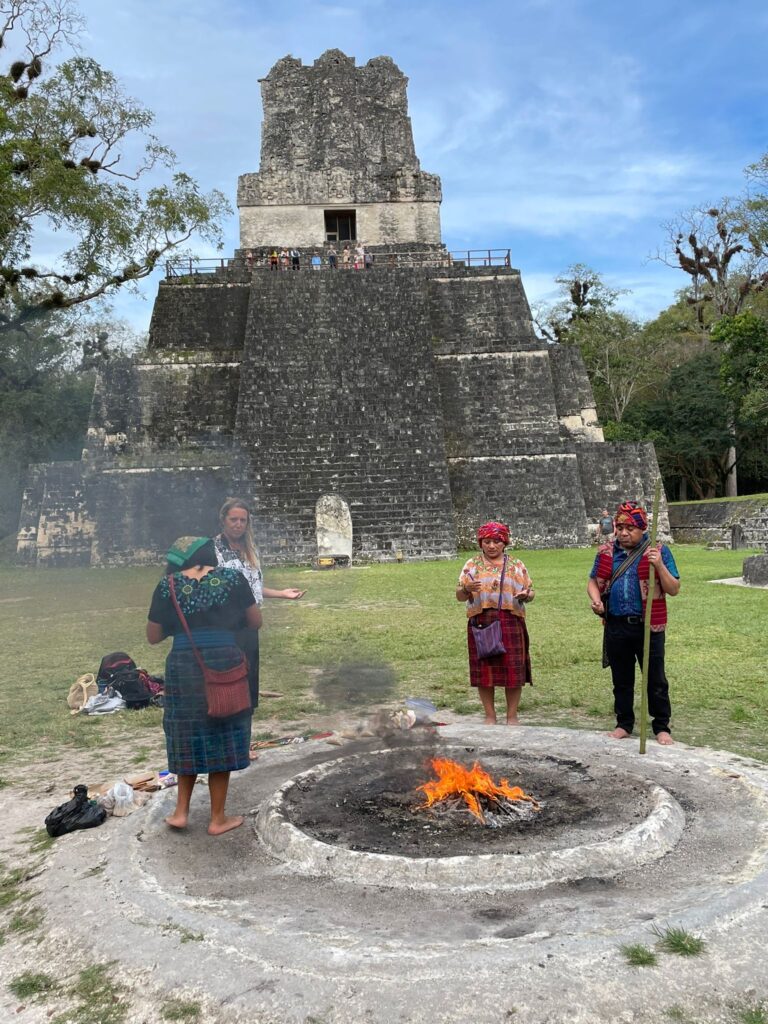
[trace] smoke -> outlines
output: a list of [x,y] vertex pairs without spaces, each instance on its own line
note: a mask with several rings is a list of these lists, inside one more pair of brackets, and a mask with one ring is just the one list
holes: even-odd
[[384,663],[348,662],[332,667],[327,667],[322,671],[315,684],[314,689],[317,700],[329,710],[340,710],[367,707],[393,700],[396,680],[393,668]]

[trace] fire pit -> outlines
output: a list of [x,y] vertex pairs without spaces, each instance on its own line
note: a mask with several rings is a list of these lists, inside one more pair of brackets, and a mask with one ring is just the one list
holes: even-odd
[[[350,755],[302,773],[282,786],[260,809],[256,830],[270,852],[304,875],[333,875],[364,884],[487,891],[533,888],[586,877],[608,877],[661,857],[676,844],[684,827],[684,811],[667,791],[637,775],[593,769],[576,760],[547,756],[538,758],[501,749],[445,748],[437,759],[433,748],[423,747]],[[469,791],[467,780],[475,773],[481,789]],[[443,776],[434,779],[435,764]],[[446,784],[446,774],[456,777]]]

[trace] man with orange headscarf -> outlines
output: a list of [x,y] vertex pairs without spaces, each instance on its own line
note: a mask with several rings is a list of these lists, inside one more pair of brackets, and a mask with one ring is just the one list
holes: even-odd
[[648,519],[645,510],[633,501],[626,501],[618,508],[614,521],[616,540],[599,548],[588,582],[587,590],[593,612],[604,618],[605,634],[604,652],[612,673],[614,704],[617,726],[610,734],[615,739],[629,738],[634,726],[634,687],[635,661],[642,666],[645,616],[648,610],[649,568],[653,564],[656,580],[650,606],[651,628],[648,680],[648,706],[656,739],[661,745],[671,745],[669,685],[665,673],[666,596],[675,596],[680,590],[679,574],[672,553],[666,545],[651,547],[647,532]]

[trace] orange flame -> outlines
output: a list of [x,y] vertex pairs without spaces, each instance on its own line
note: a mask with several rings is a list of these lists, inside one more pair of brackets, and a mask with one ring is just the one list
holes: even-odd
[[510,785],[508,779],[502,778],[497,785],[488,773],[475,761],[471,769],[449,759],[435,758],[430,763],[438,777],[417,787],[417,791],[424,792],[426,800],[418,809],[425,809],[442,800],[458,795],[464,800],[472,814],[485,823],[484,815],[478,798],[484,796],[495,802],[502,798],[513,801],[528,801],[538,811],[539,805],[535,799],[527,794],[519,787]]

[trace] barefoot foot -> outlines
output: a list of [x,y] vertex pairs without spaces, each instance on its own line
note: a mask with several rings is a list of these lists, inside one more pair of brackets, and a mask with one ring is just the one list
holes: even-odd
[[608,733],[608,737],[620,740],[622,739],[626,739],[630,737],[630,733],[619,726],[612,731]]
[[239,827],[243,824],[244,820],[243,816],[224,817],[221,821],[210,823],[207,830],[210,835],[219,835]]
[[495,717],[485,717],[484,722],[483,724],[488,725],[496,725],[497,723],[497,718]]
[[171,828],[179,830],[186,828],[188,823],[188,816],[185,814],[181,814],[175,811],[174,813],[165,818],[165,823]]
[[656,738],[657,742],[661,745],[674,745],[674,742],[669,732],[662,731],[656,734]]
[[518,726],[520,723],[518,716],[508,716],[505,723],[509,726]]

